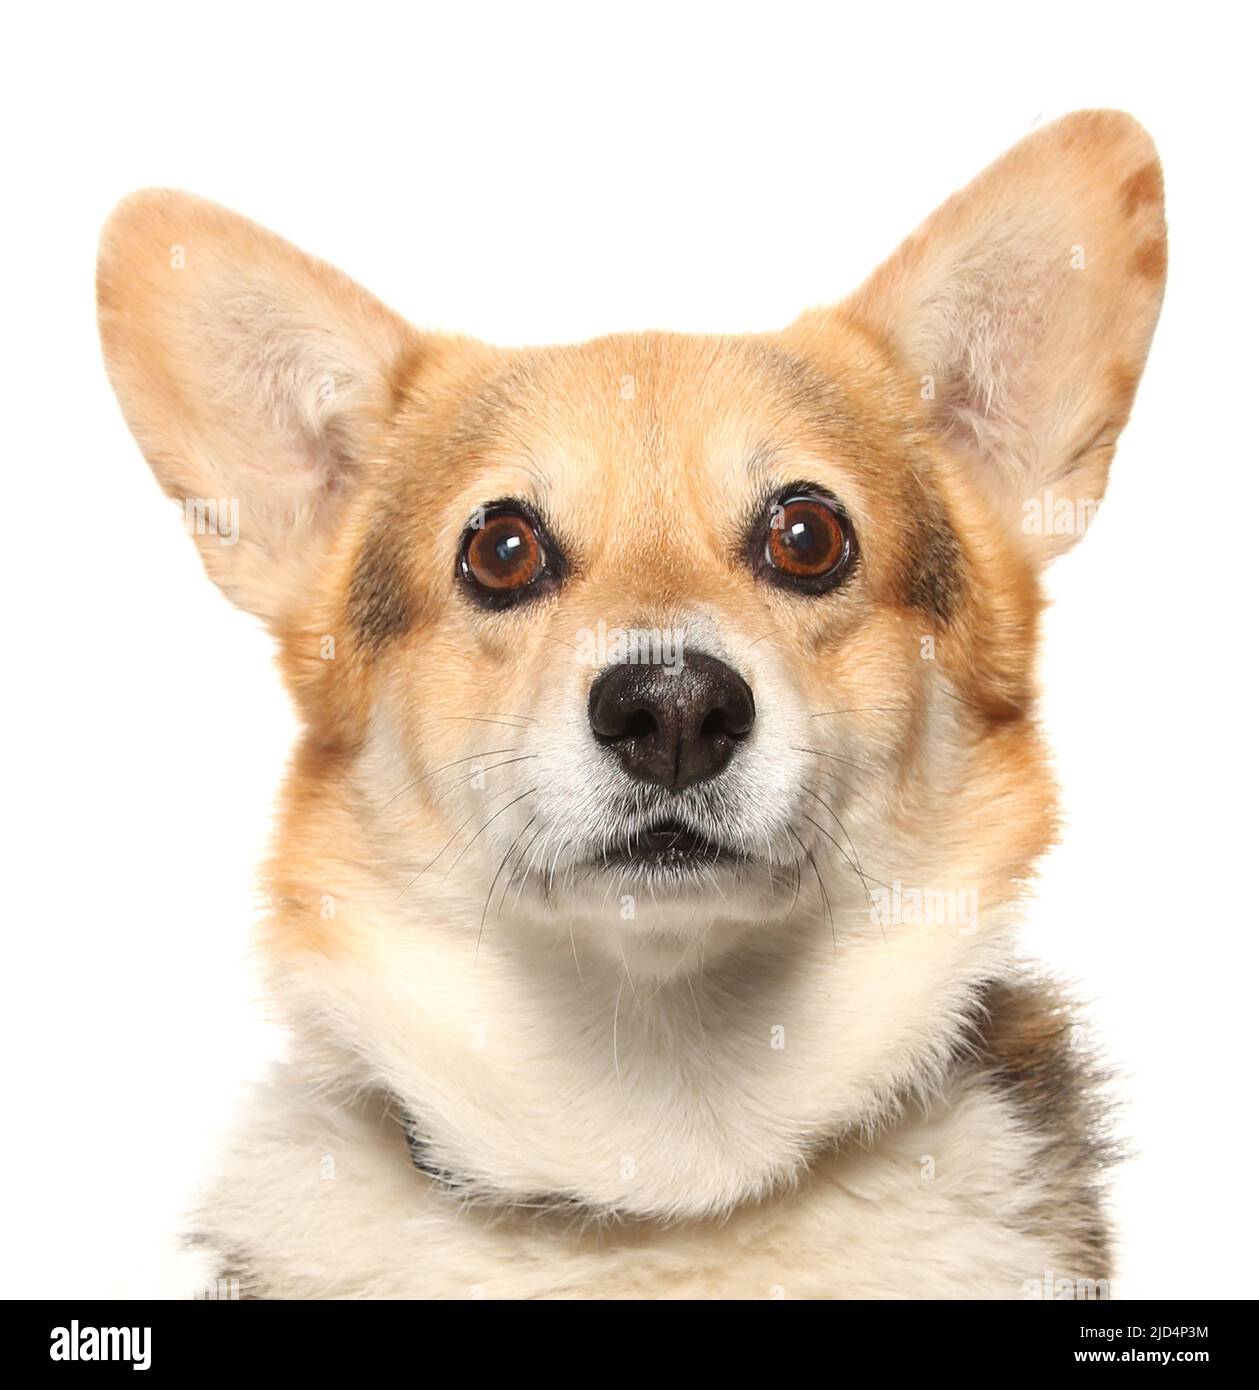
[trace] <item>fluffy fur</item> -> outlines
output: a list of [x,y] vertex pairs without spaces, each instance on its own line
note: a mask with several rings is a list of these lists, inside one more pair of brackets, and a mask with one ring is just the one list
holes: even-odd
[[[295,1034],[294,1057],[252,1098],[196,1223],[198,1238],[254,1296],[730,1297],[1019,1296],[1040,1287],[1095,1288],[1110,1275],[1098,1189],[1107,1152],[1073,1011],[1017,961],[1013,930],[1024,885],[1054,833],[1054,795],[1033,713],[1040,567],[1085,530],[1131,404],[1160,307],[1165,265],[1160,168],[1147,134],[1120,112],[1080,112],[1030,136],[939,210],[845,303],[808,313],[782,332],[739,339],[640,334],[556,349],[504,350],[413,330],[344,276],[237,216],[182,193],[150,191],[127,198],[105,228],[98,276],[105,359],[130,426],[171,496],[239,504],[239,536],[203,527],[196,538],[212,579],[273,629],[303,721],[269,871],[271,908],[263,939],[276,997]],[[604,869],[599,854],[664,804],[592,740],[584,710],[597,669],[578,654],[599,628],[669,630],[734,667],[756,692],[756,726],[720,778],[668,794],[671,813],[738,850],[738,862],[682,881]],[[818,599],[758,583],[743,540],[766,496],[806,479],[841,497],[861,540],[852,582]],[[564,546],[569,574],[543,602],[496,614],[472,606],[454,578],[460,538],[476,508],[506,497],[526,499]]]

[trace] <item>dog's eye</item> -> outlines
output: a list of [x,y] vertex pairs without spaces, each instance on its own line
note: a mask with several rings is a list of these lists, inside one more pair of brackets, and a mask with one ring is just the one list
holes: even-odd
[[494,603],[502,603],[524,594],[545,572],[547,558],[539,528],[534,521],[520,511],[505,507],[490,512],[467,529],[462,545],[459,566],[462,577],[483,598]]
[[823,592],[837,585],[852,568],[857,556],[856,536],[849,518],[837,501],[824,494],[794,493],[782,498],[771,508],[764,549],[764,564],[776,581],[812,593]]

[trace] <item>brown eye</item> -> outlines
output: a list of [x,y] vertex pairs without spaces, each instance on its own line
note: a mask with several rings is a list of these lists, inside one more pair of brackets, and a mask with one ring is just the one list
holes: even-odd
[[771,510],[763,560],[779,581],[815,593],[834,587],[850,569],[856,557],[855,533],[848,518],[836,501],[823,495],[792,495],[780,501]]
[[479,598],[493,606],[503,606],[523,596],[547,571],[547,556],[538,524],[521,510],[509,506],[489,512],[466,531],[460,557],[460,573]]

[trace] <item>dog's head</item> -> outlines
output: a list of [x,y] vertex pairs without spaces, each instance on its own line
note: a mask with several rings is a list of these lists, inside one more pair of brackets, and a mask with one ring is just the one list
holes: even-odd
[[1159,168],[1147,137],[1127,116],[1097,112],[1070,117],[1030,137],[937,212],[853,297],[776,333],[733,339],[643,333],[553,349],[503,350],[415,330],[341,275],[239,217],[180,193],[146,192],[124,201],[105,232],[98,285],[107,364],[127,417],[163,486],[185,511],[210,574],[233,599],[272,626],[306,724],[278,876],[282,916],[331,950],[339,924],[319,904],[348,890],[328,861],[349,860],[404,912],[440,898],[444,924],[476,932],[507,917],[515,930],[581,932],[621,956],[674,965],[692,941],[731,945],[799,914],[893,932],[896,892],[941,886],[1002,904],[1049,838],[1050,808],[1030,717],[1039,567],[1086,529],[1132,401],[1162,297],[1165,255]]

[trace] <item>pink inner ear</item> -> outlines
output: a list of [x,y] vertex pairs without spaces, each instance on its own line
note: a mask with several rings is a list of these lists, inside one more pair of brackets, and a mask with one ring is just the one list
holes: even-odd
[[311,519],[329,499],[346,491],[359,457],[351,420],[364,388],[347,365],[336,358],[340,344],[329,344],[326,334],[311,330],[298,316],[254,295],[234,300],[229,318],[231,342],[221,342],[218,394],[238,415],[244,467],[237,483],[243,491],[256,490],[255,506],[265,511],[273,507],[291,525],[295,519]]
[[311,438],[308,444],[309,466],[319,481],[318,485],[327,499],[345,491],[353,478],[357,463],[350,432],[342,420],[334,417],[327,420],[322,436]]
[[1036,374],[1046,368],[1041,359],[1047,336],[1051,305],[1058,297],[1059,272],[1042,250],[1015,236],[1000,237],[957,265],[922,310],[920,350],[934,367],[937,408],[947,432],[965,446],[991,456],[1019,446],[1021,433],[1029,427],[1036,404]]

